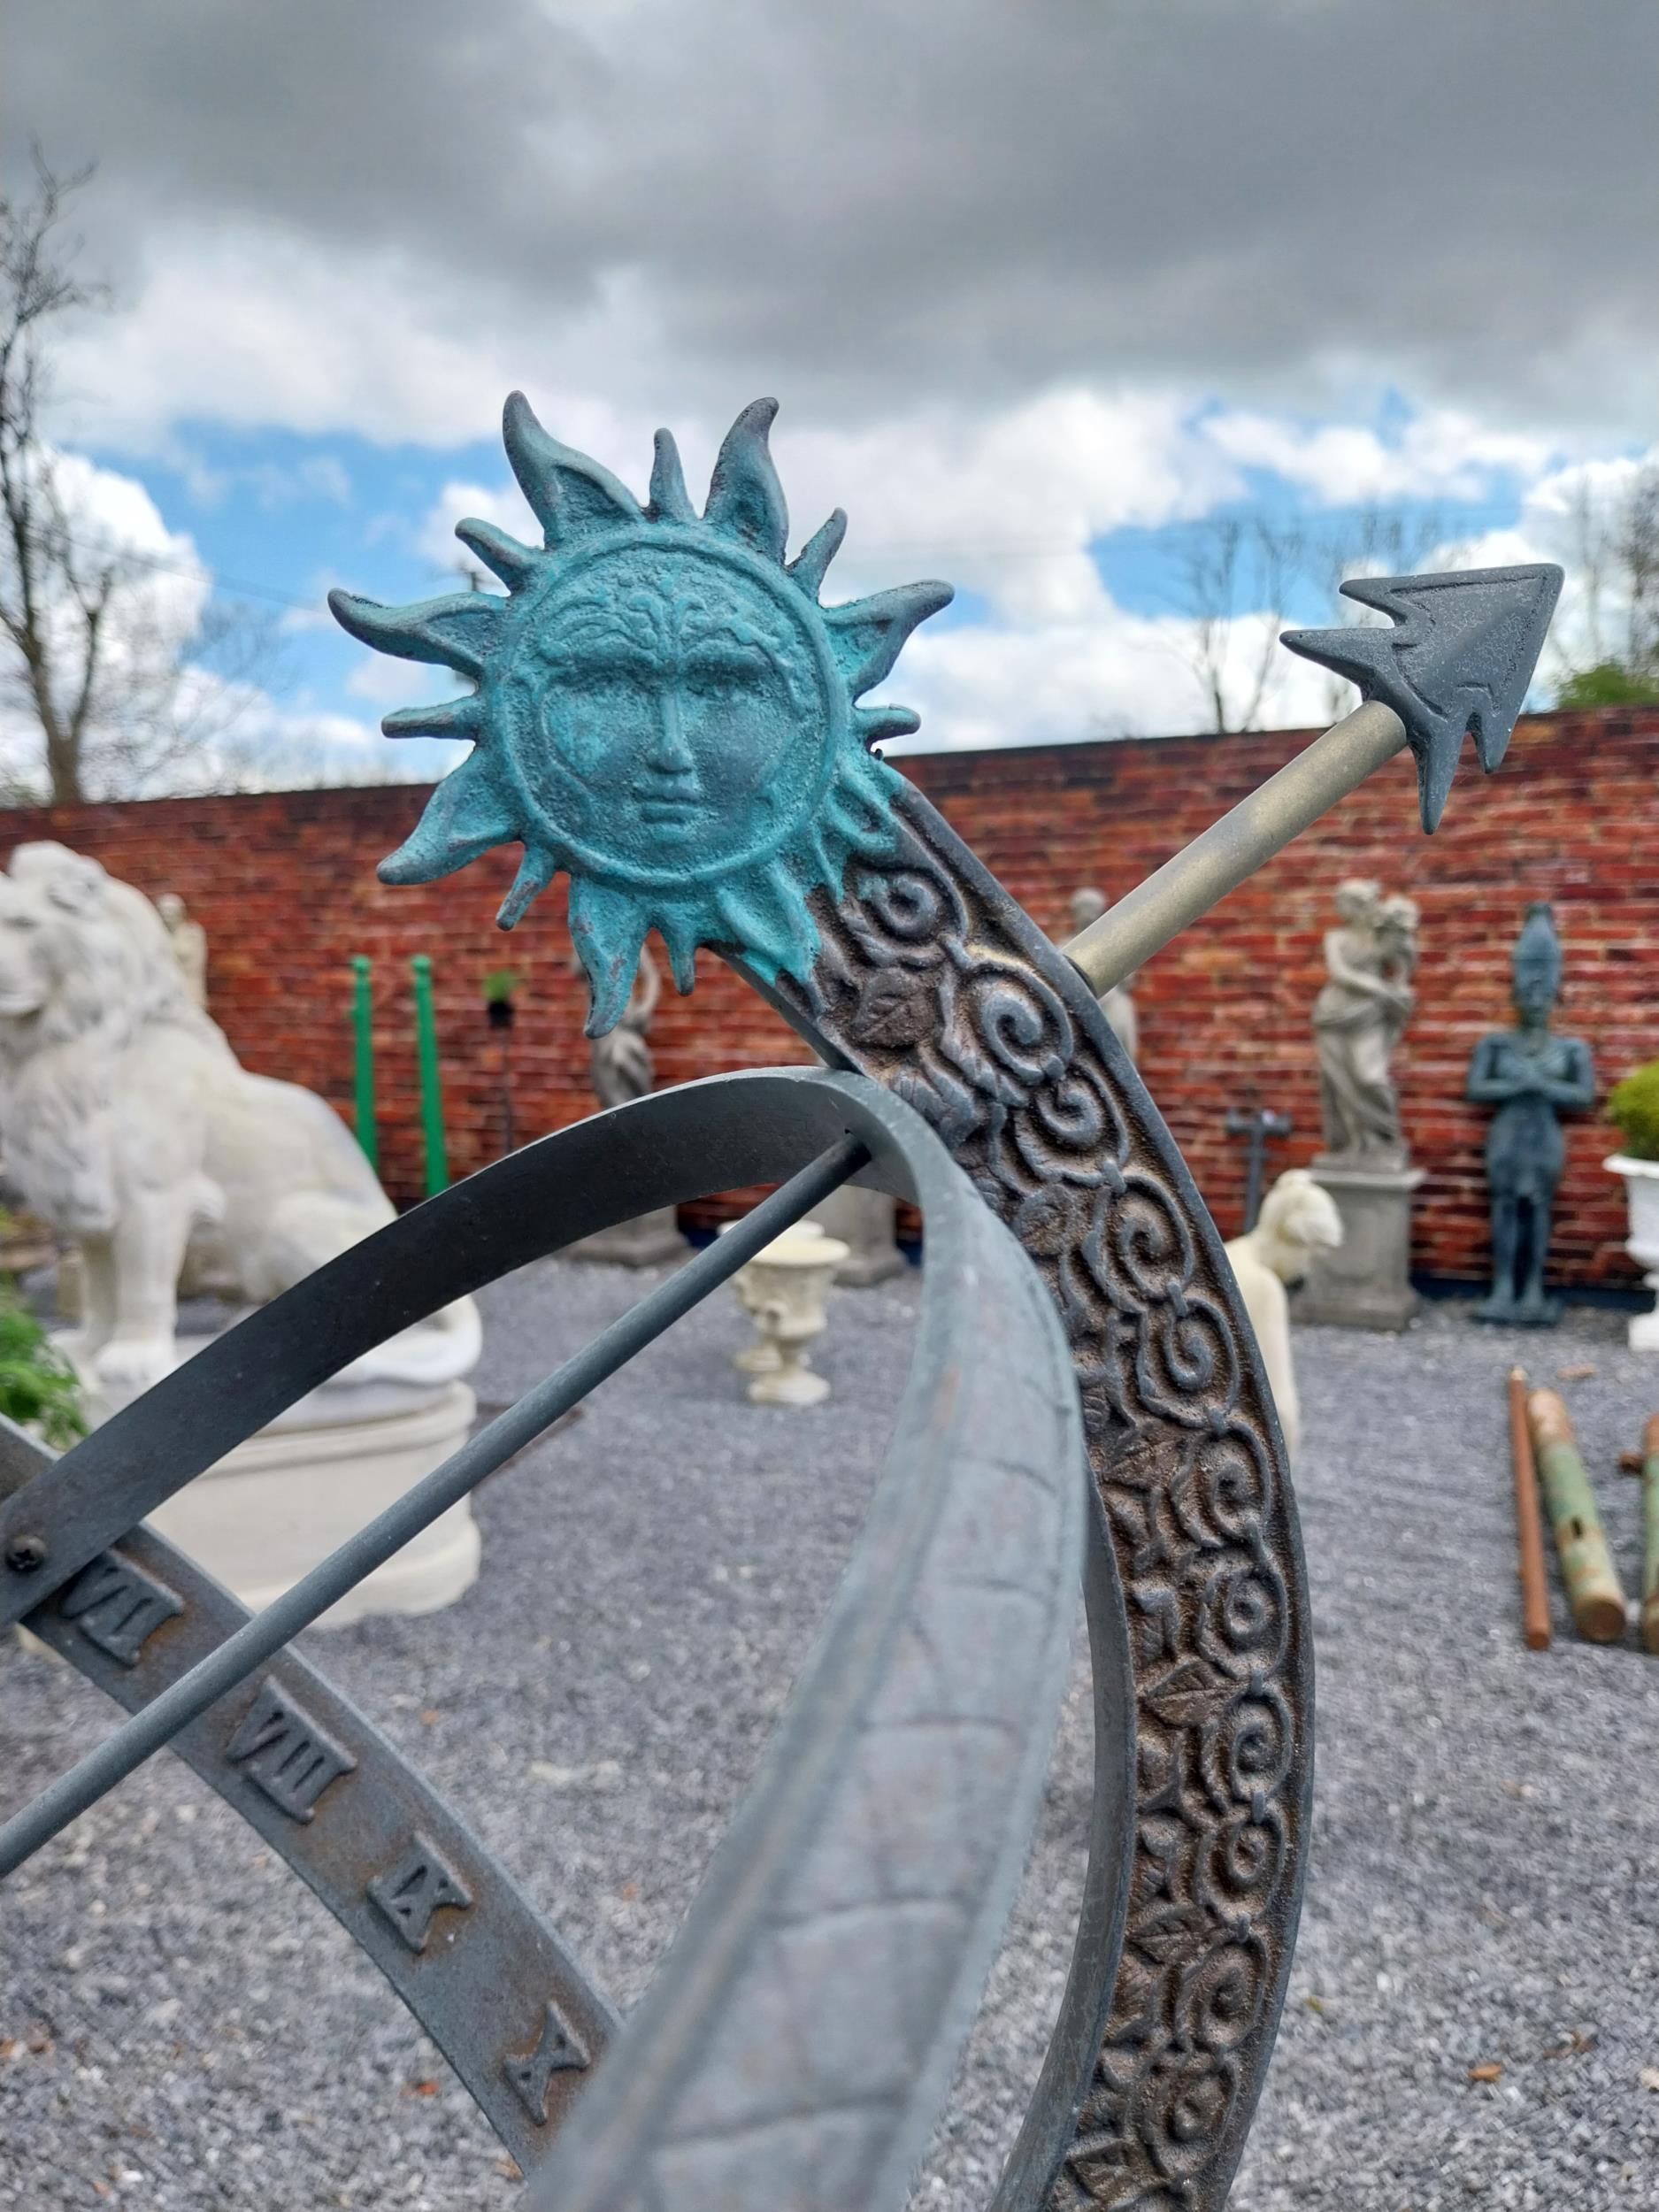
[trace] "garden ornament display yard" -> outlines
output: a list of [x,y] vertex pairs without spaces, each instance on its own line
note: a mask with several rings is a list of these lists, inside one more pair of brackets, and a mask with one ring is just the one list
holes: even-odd
[[[1367,703],[1059,953],[873,744],[916,726],[902,708],[861,704],[948,589],[925,583],[826,604],[821,591],[845,521],[834,514],[791,557],[764,402],[733,426],[700,513],[662,433],[646,500],[551,436],[515,397],[505,441],[543,541],[466,522],[459,534],[508,588],[398,608],[335,594],[345,626],[382,650],[454,667],[470,687],[449,706],[399,710],[388,726],[473,741],[383,872],[392,883],[442,877],[503,842],[524,848],[502,919],[510,926],[562,869],[598,1035],[623,1015],[648,931],[686,989],[699,944],[726,957],[839,1069],[729,1078],[655,1094],[525,1148],[390,1226],[250,1321],[0,1505],[5,1605],[138,1710],[104,1746],[0,1830],[0,1868],[10,1867],[169,1740],[301,1869],[428,2025],[522,2166],[533,2208],[899,2207],[949,2085],[1038,1806],[1080,1541],[1095,1674],[1095,1812],[1075,1956],[1041,2082],[995,2203],[1212,2212],[1225,2201],[1267,2065],[1287,1974],[1310,1833],[1311,1695],[1308,1594],[1281,1434],[1220,1239],[1097,1000],[1364,775],[1409,745],[1426,827],[1438,818],[1466,730],[1495,768],[1528,683],[1560,579],[1542,567],[1354,585],[1390,622],[1294,641],[1361,681]],[[358,1568],[469,1486],[851,1174],[922,1205],[930,1256],[910,1389],[864,1540],[773,1747],[650,1991],[621,2024],[504,1875],[358,1716],[280,1647]],[[134,1524],[245,1423],[419,1314],[626,1213],[764,1180],[783,1186],[270,1611],[219,1642],[235,1615]],[[278,1739],[316,1747],[300,1806],[272,1764]],[[133,1593],[125,1639],[88,1636],[117,1586]]]

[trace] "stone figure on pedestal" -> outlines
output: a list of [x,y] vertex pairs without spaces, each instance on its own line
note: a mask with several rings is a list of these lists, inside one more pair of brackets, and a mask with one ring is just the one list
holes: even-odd
[[[8,1170],[32,1210],[81,1254],[82,1325],[59,1342],[82,1378],[89,1417],[103,1420],[200,1347],[177,1334],[179,1295],[213,1295],[243,1306],[264,1304],[393,1218],[393,1210],[349,1131],[321,1097],[242,1070],[223,1033],[195,1002],[157,908],[95,861],[52,842],[18,846],[0,879],[0,1133]],[[257,1609],[463,1440],[475,1409],[462,1381],[480,1349],[477,1310],[465,1299],[364,1356],[165,1503],[156,1524]],[[463,1503],[352,1593],[352,1610],[421,1610],[455,1597],[477,1572],[478,1532]]]
[[1558,1117],[1563,1111],[1585,1110],[1594,1104],[1594,1078],[1592,1051],[1583,1041],[1555,1034],[1548,1025],[1562,979],[1562,949],[1548,902],[1530,903],[1512,956],[1516,1026],[1482,1038],[1472,1056],[1465,1094],[1471,1102],[1497,1107],[1486,1140],[1486,1156],[1491,1208],[1493,1287],[1475,1317],[1482,1321],[1522,1325],[1551,1325],[1559,1318],[1559,1305],[1545,1296],[1543,1278],[1555,1196],[1563,1164],[1564,1143]]
[[615,1027],[591,1043],[590,1071],[593,1089],[603,1107],[610,1110],[650,1093],[654,1087],[654,1062],[649,1041],[649,1030],[661,995],[660,973],[649,948],[641,948],[634,979],[624,1012]]
[[1323,949],[1329,979],[1317,995],[1312,1012],[1320,1073],[1321,1107],[1327,1160],[1350,1164],[1363,1159],[1402,1165],[1406,1155],[1390,1061],[1414,1003],[1417,912],[1415,903],[1403,896],[1384,899],[1376,882],[1353,878],[1338,887],[1335,902],[1342,926],[1325,933]]
[[1335,1202],[1344,1230],[1340,1247],[1317,1258],[1296,1307],[1302,1318],[1384,1328],[1402,1327],[1416,1303],[1409,1285],[1409,1203],[1422,1171],[1410,1170],[1391,1060],[1415,1002],[1418,909],[1403,895],[1385,897],[1376,881],[1352,878],[1340,885],[1334,896],[1340,925],[1325,933],[1323,949],[1328,975],[1312,1010],[1325,1149],[1314,1163],[1313,1174]]
[[[615,1027],[592,1041],[589,1079],[600,1104],[608,1110],[649,1094],[654,1087],[655,1068],[649,1034],[661,995],[661,974],[649,949],[642,946],[626,1006]],[[673,1209],[662,1209],[584,1239],[566,1249],[568,1258],[640,1267],[684,1258],[689,1248],[679,1229]]]
[[155,903],[166,929],[173,956],[192,1002],[204,1010],[207,1004],[207,935],[202,925],[188,917],[185,901],[178,893],[163,892]]
[[[1133,993],[1133,975],[1107,992],[1101,1002],[1107,1021],[1132,1062],[1137,1060],[1139,1038],[1138,1017]],[[1099,888],[1081,887],[1072,894],[1070,902],[1071,933],[1076,935],[1109,910],[1110,902]]]

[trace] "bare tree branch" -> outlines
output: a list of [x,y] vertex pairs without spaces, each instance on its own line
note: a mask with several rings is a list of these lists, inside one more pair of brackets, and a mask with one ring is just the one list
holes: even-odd
[[[1372,503],[1340,525],[1309,540],[1309,580],[1329,599],[1329,611],[1320,621],[1361,624],[1387,619],[1341,595],[1340,586],[1353,577],[1415,574],[1437,565],[1444,566],[1448,525],[1437,508],[1391,511]],[[1352,701],[1352,687],[1338,675],[1326,675],[1325,709],[1333,719]]]
[[1276,666],[1278,635],[1286,603],[1309,558],[1307,536],[1299,526],[1259,517],[1217,517],[1192,526],[1185,536],[1179,568],[1180,611],[1190,618],[1191,627],[1184,655],[1203,700],[1208,728],[1221,733],[1256,726]]
[[[1340,595],[1340,586],[1350,576],[1415,573],[1432,565],[1446,541],[1446,523],[1435,509],[1394,511],[1372,506],[1325,528],[1262,515],[1212,518],[1187,527],[1180,557],[1176,605],[1190,624],[1182,651],[1204,702],[1208,727],[1219,734],[1258,726],[1279,661],[1279,637],[1294,601],[1317,601],[1317,612],[1299,617],[1323,624],[1379,619]],[[1325,704],[1333,718],[1352,691],[1342,679],[1330,677]]]
[[1579,479],[1568,518],[1573,542],[1578,649],[1573,651],[1571,627],[1562,628],[1560,702],[1566,706],[1586,706],[1659,700],[1659,465],[1640,468],[1619,489],[1598,500],[1587,477]]
[[271,624],[214,605],[167,611],[165,569],[131,547],[105,541],[92,516],[77,511],[68,487],[85,483],[85,465],[62,454],[46,434],[53,345],[68,318],[107,306],[108,292],[77,272],[81,241],[65,227],[69,205],[93,172],[58,177],[35,150],[34,195],[25,202],[0,198],[0,703],[38,734],[38,754],[0,768],[5,795],[67,803],[91,797],[137,795],[182,778],[199,788],[238,782],[242,770],[230,736],[234,720],[260,693],[255,672],[269,661],[273,634]]

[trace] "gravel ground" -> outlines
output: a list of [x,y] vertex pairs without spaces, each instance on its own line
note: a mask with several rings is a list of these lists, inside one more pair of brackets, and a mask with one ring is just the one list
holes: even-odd
[[[1640,1578],[1640,1487],[1610,1470],[1659,1398],[1659,1370],[1624,1350],[1622,1317],[1579,1311],[1553,1337],[1508,1340],[1441,1306],[1400,1340],[1310,1329],[1300,1339],[1307,1445],[1298,1479],[1315,1591],[1320,1693],[1318,1810],[1308,1902],[1283,2036],[1234,2203],[1240,2212],[1432,2212],[1468,2204],[1578,2212],[1659,2205],[1659,2098],[1641,2080],[1659,2062],[1659,1917],[1653,1839],[1659,1822],[1659,1672],[1636,1651],[1582,1646],[1563,1620],[1549,1654],[1525,1654],[1518,1637],[1502,1376],[1517,1356],[1540,1378],[1593,1364],[1567,1387],[1628,1585]],[[841,1298],[820,1360],[836,1395],[806,1415],[749,1409],[728,1363],[744,1332],[728,1295],[706,1306],[479,1494],[486,1564],[480,1586],[444,1614],[311,1637],[310,1653],[388,1728],[557,1918],[600,1983],[625,2004],[639,1996],[754,1765],[855,1532],[908,1360],[915,1279]],[[121,2202],[165,2212],[406,2208],[491,2212],[518,2200],[511,2168],[435,2053],[326,1916],[236,1819],[173,1761],[155,1762],[29,1865],[0,1906],[0,2206],[37,2212]],[[1088,1712],[1079,1676],[1068,1703],[1041,1832],[1012,1926],[918,2204],[983,2206],[1036,2070],[1065,1972],[1087,1801]],[[500,1404],[640,1294],[640,1276],[544,1263],[491,1293],[480,1398]],[[14,1803],[97,1739],[110,1709],[66,1668],[0,1645],[5,1801]]]

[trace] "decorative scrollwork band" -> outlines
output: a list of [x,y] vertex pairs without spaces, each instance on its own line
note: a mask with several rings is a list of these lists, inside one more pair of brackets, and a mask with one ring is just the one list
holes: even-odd
[[1090,2084],[1051,2190],[1056,2212],[1110,2207],[1145,2212],[1213,2212],[1225,2202],[1270,2056],[1294,1941],[1307,1839],[1311,1761],[1310,1642],[1301,1548],[1277,1420],[1216,1233],[1166,1128],[1081,979],[918,794],[907,792],[898,809],[903,850],[892,864],[851,866],[841,901],[817,900],[821,954],[804,991],[785,981],[773,995],[824,1052],[875,1078],[925,1115],[1039,1268],[1064,1320],[1079,1384],[1091,1466],[1111,1531],[1129,1610],[1137,1706],[1137,1851],[1125,1945]]

